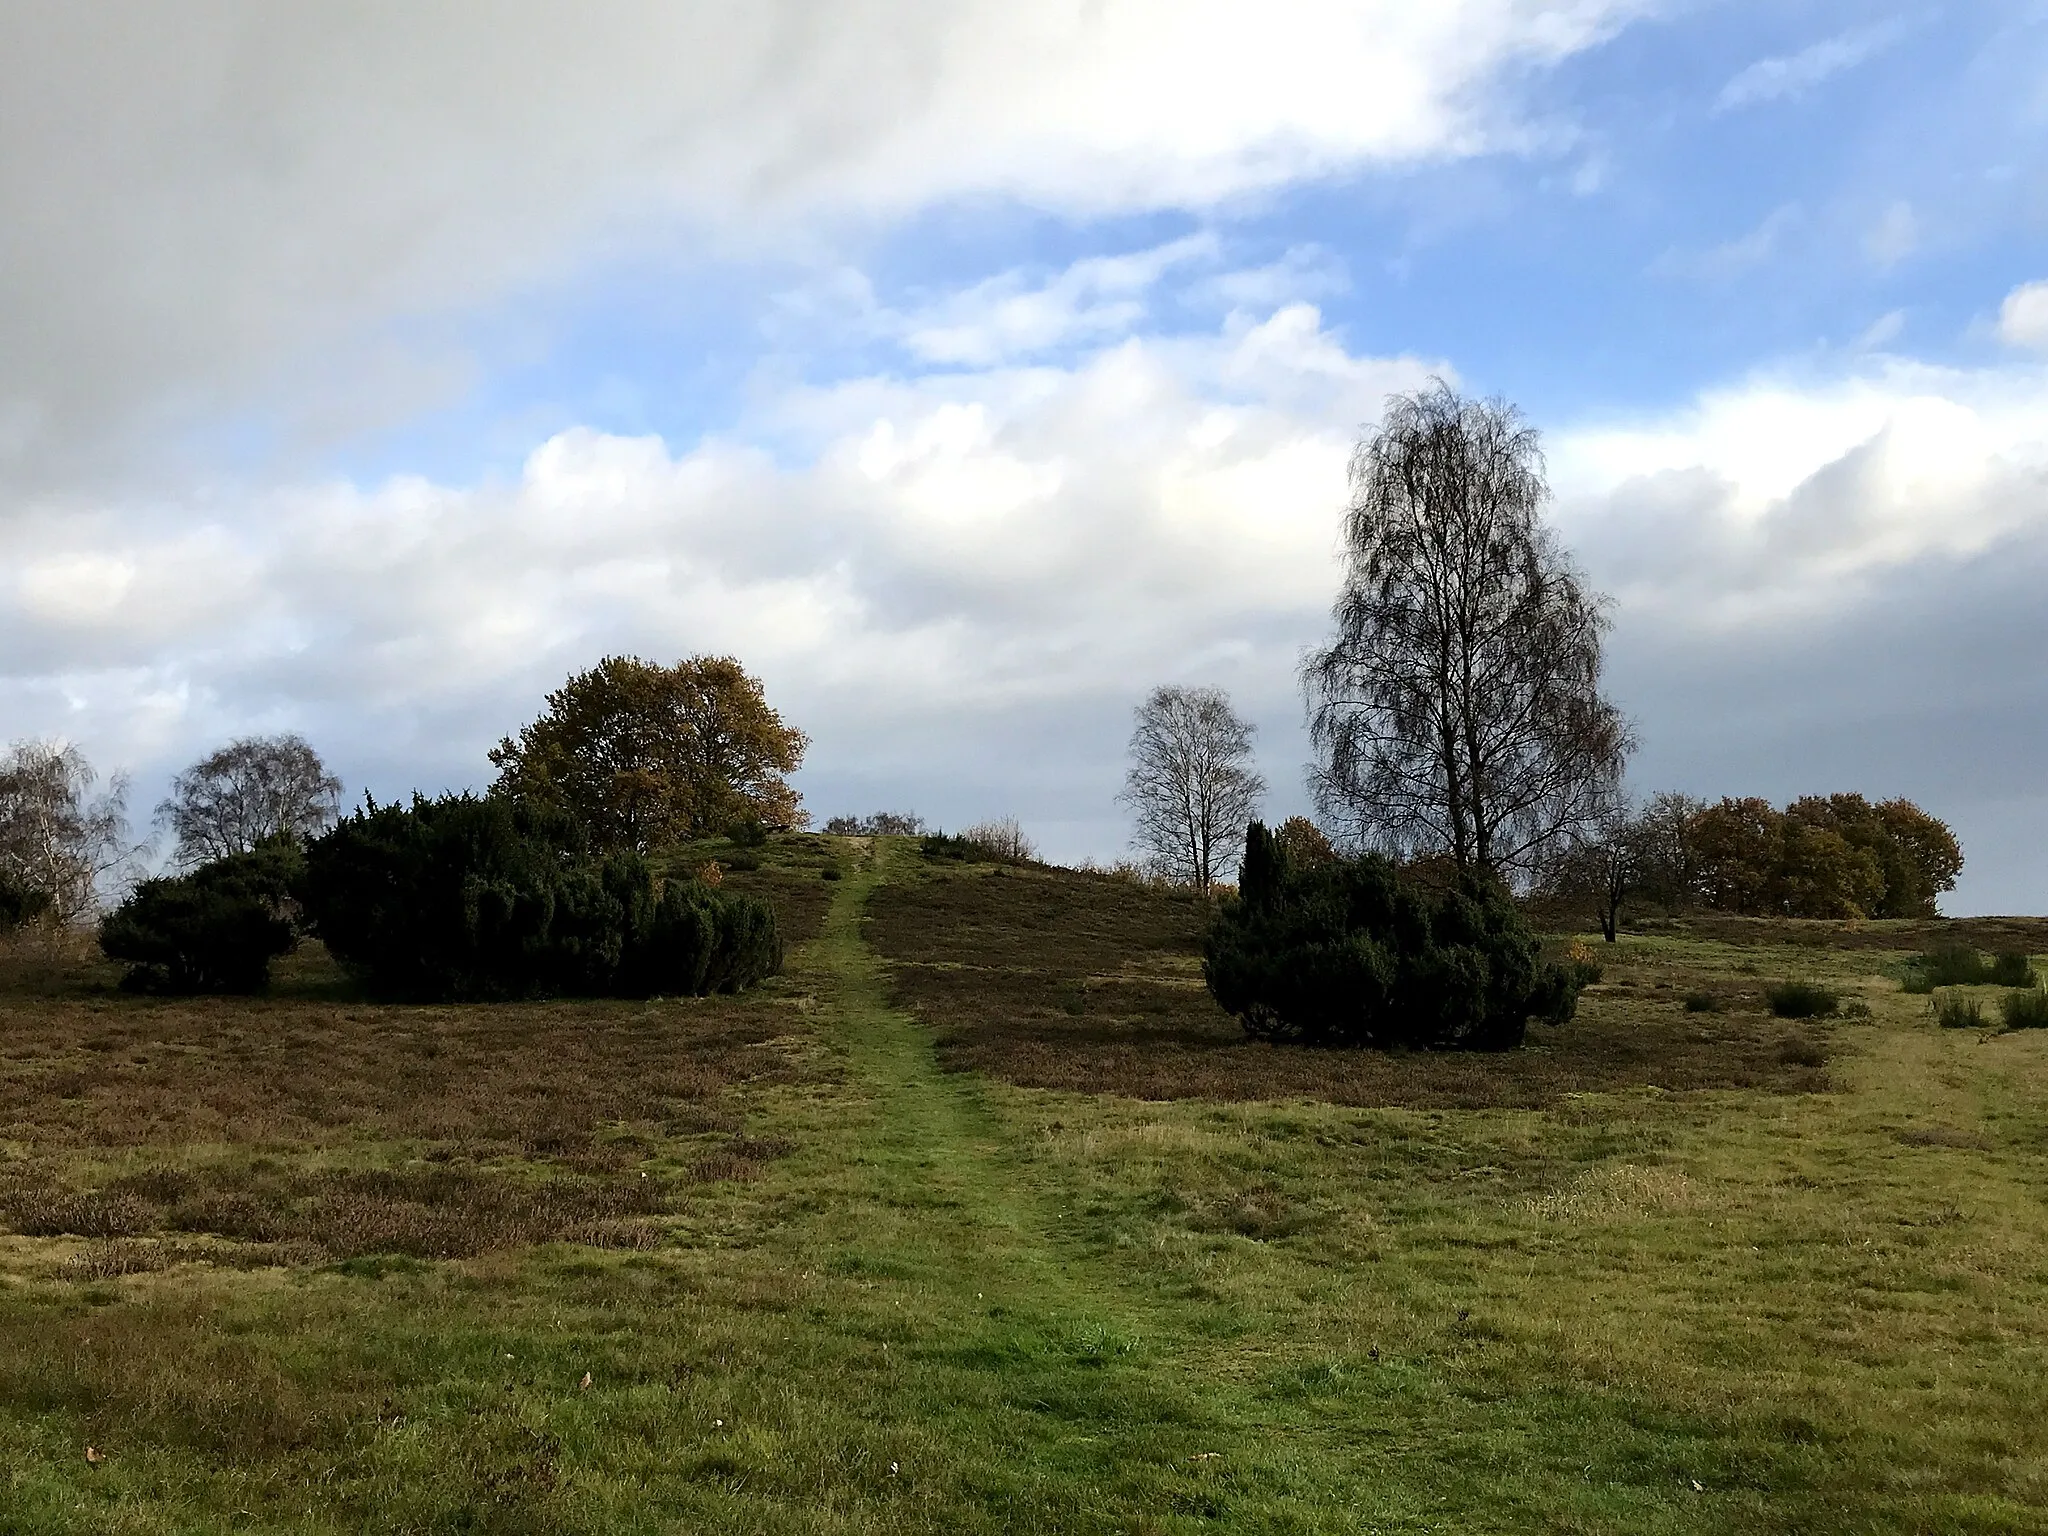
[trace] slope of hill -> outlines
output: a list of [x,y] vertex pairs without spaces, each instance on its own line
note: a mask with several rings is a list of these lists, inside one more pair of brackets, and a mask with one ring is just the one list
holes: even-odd
[[[786,977],[743,998],[405,1008],[365,1004],[309,953],[265,1000],[173,1003],[113,993],[106,967],[17,952],[0,974],[0,1530],[1096,1532],[1303,1531],[1815,1532],[2048,1530],[2048,1207],[2048,1035],[1943,1031],[1887,976],[1887,951],[1657,934],[1617,945],[1583,1027],[1484,1066],[1248,1047],[1206,1004],[1189,969],[1197,906],[1065,871],[934,868],[907,841],[798,839],[770,847],[747,879],[805,932]],[[1768,1019],[1754,1001],[1782,976],[1826,979],[1870,1008],[1822,1033]],[[1681,992],[1712,994],[1722,1012],[1685,1013]]]

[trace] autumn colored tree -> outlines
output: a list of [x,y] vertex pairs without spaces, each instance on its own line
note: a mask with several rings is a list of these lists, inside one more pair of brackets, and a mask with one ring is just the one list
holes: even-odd
[[1935,915],[1937,895],[1952,889],[1963,863],[1961,849],[1950,827],[1908,800],[1897,798],[1872,805],[1859,793],[1804,797],[1788,807],[1788,817],[1803,824],[1834,832],[1870,859],[1878,874],[1881,889],[1867,912],[1877,917],[1919,917]]
[[809,740],[768,705],[760,682],[731,657],[694,657],[669,666],[615,655],[548,694],[544,714],[489,753],[500,774],[493,791],[520,800],[558,808],[576,816],[597,846],[642,851],[724,830],[751,818],[774,828],[805,824],[798,793],[785,777],[799,768]]
[[1691,843],[1698,866],[1700,893],[1708,907],[1757,916],[1771,911],[1783,846],[1782,814],[1767,800],[1753,797],[1724,799],[1698,812],[1691,826]]
[[1697,891],[1707,906],[1735,912],[1821,918],[1932,916],[1937,895],[1953,887],[1963,859],[1951,829],[1907,800],[1891,800],[1874,806],[1859,794],[1802,797],[1781,813],[1763,799],[1725,799],[1693,814],[1683,837],[1697,863]]
[[1313,821],[1297,814],[1287,819],[1273,834],[1295,869],[1309,869],[1334,861],[1338,856],[1326,834]]

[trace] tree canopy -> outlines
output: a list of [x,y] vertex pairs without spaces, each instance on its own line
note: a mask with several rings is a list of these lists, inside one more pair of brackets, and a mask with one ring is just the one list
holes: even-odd
[[1353,453],[1345,578],[1335,606],[1336,637],[1304,663],[1319,806],[1359,841],[1400,857],[1441,856],[1468,873],[1523,874],[1552,856],[1611,801],[1633,741],[1622,716],[1599,692],[1605,612],[1539,514],[1548,497],[1537,434],[1505,401],[1469,401],[1438,381],[1420,392],[1391,398],[1384,421]]
[[246,852],[279,838],[303,840],[322,833],[338,816],[342,781],[328,772],[317,752],[296,733],[236,739],[191,766],[173,780],[171,794],[157,807],[158,822],[169,827],[177,839],[176,862],[187,869]]
[[785,777],[799,767],[809,741],[767,704],[761,683],[731,657],[698,656],[670,665],[614,655],[548,695],[543,715],[491,751],[490,760],[499,770],[495,792],[573,815],[596,846],[645,851],[755,820],[773,828],[804,824],[799,794]]

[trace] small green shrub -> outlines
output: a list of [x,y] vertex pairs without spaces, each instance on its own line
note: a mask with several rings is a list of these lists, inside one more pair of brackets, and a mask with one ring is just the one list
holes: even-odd
[[1604,966],[1593,950],[1582,941],[1574,940],[1564,951],[1561,962],[1570,975],[1575,991],[1598,983],[1604,974]]
[[1982,984],[1990,980],[1990,966],[1985,956],[1970,946],[1956,943],[1944,943],[1922,952],[1910,961],[1905,987],[1908,992],[1930,993],[1938,987]]
[[1988,969],[1988,979],[1993,984],[2005,987],[2032,989],[2036,984],[2030,957],[2025,952],[2009,951],[1999,953],[1994,956]]
[[1930,1010],[1939,1027],[1946,1029],[1980,1029],[1984,1027],[1984,1010],[1980,1000],[1969,995],[1951,991],[1934,992],[1930,1000]]
[[768,841],[768,831],[759,818],[750,816],[736,821],[727,830],[727,837],[737,847],[750,849],[762,847]]
[[1782,1018],[1823,1018],[1835,1014],[1841,1005],[1839,995],[1833,990],[1815,983],[1803,981],[1787,981],[1767,989],[1767,998],[1772,1014]]
[[1684,1010],[1689,1013],[1715,1013],[1723,1011],[1724,1005],[1723,1001],[1715,992],[1695,991],[1685,995],[1683,1002]]
[[749,853],[739,853],[724,861],[724,869],[729,872],[757,872],[762,866],[761,858]]
[[2004,1027],[2011,1030],[2048,1028],[2048,990],[2038,988],[2014,989],[2001,999],[2001,1011]]
[[284,842],[214,861],[184,876],[146,880],[100,925],[99,941],[104,954],[130,964],[122,985],[130,990],[173,994],[256,993],[268,986],[270,961],[294,948],[299,936],[289,890],[302,865],[295,843]]
[[836,881],[843,878],[841,869],[835,865],[828,865],[821,869],[820,878],[825,881]]

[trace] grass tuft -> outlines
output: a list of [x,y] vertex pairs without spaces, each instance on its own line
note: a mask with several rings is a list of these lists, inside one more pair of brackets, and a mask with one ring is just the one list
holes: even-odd
[[2013,1030],[2048,1028],[2048,990],[2034,988],[2025,990],[2012,990],[2001,999],[2002,1021],[2006,1029]]
[[1985,1021],[1983,1005],[1979,998],[1955,991],[1942,991],[1931,995],[1930,1010],[1938,1025],[1944,1029],[1983,1029]]

